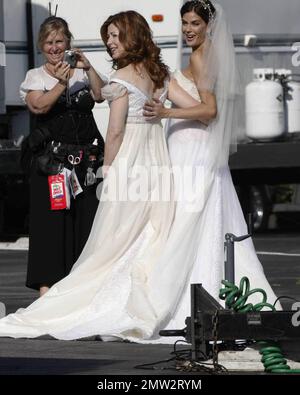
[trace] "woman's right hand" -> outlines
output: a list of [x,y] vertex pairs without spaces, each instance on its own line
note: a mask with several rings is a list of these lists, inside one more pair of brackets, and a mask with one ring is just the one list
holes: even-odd
[[70,74],[70,65],[64,62],[59,61],[54,67],[54,77],[58,79],[60,84],[67,86]]
[[155,98],[154,97],[151,101],[147,101],[144,105],[143,110],[143,115],[145,116],[147,120],[151,120],[159,118],[159,119],[168,117],[168,109],[164,107],[163,103],[159,100]]

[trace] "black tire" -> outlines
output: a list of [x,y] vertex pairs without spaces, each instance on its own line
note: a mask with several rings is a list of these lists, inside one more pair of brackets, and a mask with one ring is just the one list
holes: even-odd
[[237,192],[246,222],[250,213],[252,217],[252,232],[260,232],[265,231],[268,227],[269,218],[271,211],[272,206],[268,191],[267,186],[263,185],[237,185],[236,188]]
[[249,190],[249,204],[250,212],[252,215],[252,224],[254,232],[261,232],[267,230],[268,228],[269,217],[271,212],[271,202],[268,195],[268,191],[266,185],[252,185]]

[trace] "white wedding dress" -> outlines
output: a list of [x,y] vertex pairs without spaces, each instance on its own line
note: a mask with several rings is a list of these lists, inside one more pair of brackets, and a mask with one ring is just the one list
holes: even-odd
[[[192,203],[197,210],[191,210],[191,201],[184,197],[183,179],[175,171],[176,212],[173,195],[172,176],[164,187],[170,192],[169,202],[157,201],[131,202],[126,199],[127,189],[135,184],[131,177],[119,191],[121,195],[119,201],[111,202],[101,199],[89,240],[85,248],[70,274],[54,286],[42,297],[25,309],[21,309],[0,320],[0,336],[33,338],[47,333],[58,339],[70,340],[99,334],[104,340],[123,339],[139,342],[174,343],[174,338],[157,336],[160,329],[182,329],[185,325],[185,318],[190,315],[190,283],[200,283],[217,299],[223,273],[224,251],[223,247],[225,232],[231,232],[237,235],[246,234],[247,229],[227,165],[215,173],[207,170],[201,154],[206,148],[207,136],[204,124],[196,121],[173,120],[169,123],[168,136],[169,151],[173,168],[201,168],[202,179],[192,178],[193,186],[201,197],[199,202],[196,197]],[[127,158],[126,170],[130,172],[134,165],[157,165],[171,168],[165,139],[160,123],[146,123],[142,116],[142,108],[147,96],[136,87],[122,80],[116,80],[119,88],[106,92],[109,101],[126,88],[129,95],[129,106],[128,123],[120,150],[105,181],[106,186],[115,176],[122,181],[124,166],[123,160]],[[271,303],[276,299],[256,255],[252,242],[248,239],[236,245],[236,280],[243,276],[248,276],[253,287],[265,288]],[[178,71],[174,75],[180,85],[198,101],[199,97],[196,86]],[[148,192],[158,192],[159,180],[151,175]],[[166,92],[160,99],[165,100]]]
[[[116,83],[105,87],[103,93],[109,101],[122,96],[127,89],[129,102],[128,117],[123,142],[104,182],[100,203],[88,241],[81,255],[68,276],[53,286],[48,292],[25,309],[20,309],[15,313],[7,316],[0,320],[0,336],[32,338],[47,334],[59,339],[71,340],[100,334],[103,338],[112,337],[132,340],[147,339],[151,337],[156,326],[157,319],[155,309],[148,297],[147,277],[153,269],[166,242],[174,216],[175,204],[173,198],[173,181],[170,162],[165,138],[161,122],[147,122],[143,117],[143,104],[150,97],[129,82],[118,79],[111,79]],[[146,191],[147,195],[139,201],[128,201],[128,193],[135,193],[137,180],[133,173],[140,165],[146,173],[147,183]],[[163,182],[165,189],[169,194],[168,201],[160,201],[162,181],[159,174],[152,170],[157,166],[165,169]],[[117,201],[112,201],[104,197],[108,187],[117,184]],[[166,87],[159,100],[165,101],[167,93]]]
[[[199,210],[191,211],[190,203],[184,195],[186,174],[182,177],[180,173],[174,171],[174,181],[177,203],[175,218],[167,244],[152,275],[157,287],[150,287],[152,294],[153,303],[160,312],[159,316],[164,317],[164,321],[160,323],[161,328],[167,324],[167,329],[181,329],[185,327],[185,318],[190,315],[190,283],[202,283],[203,287],[218,301],[224,306],[224,302],[219,299],[219,291],[221,287],[221,281],[224,277],[224,249],[225,233],[232,233],[239,236],[249,233],[232,180],[228,166],[210,172],[203,158],[207,157],[208,136],[205,125],[197,121],[173,119],[168,124],[167,130],[168,148],[173,168],[181,169],[188,168],[199,168],[202,179],[193,178],[194,188],[201,196]],[[265,276],[262,266],[257,256],[251,239],[247,239],[235,244],[235,282],[238,286],[241,277],[246,276],[250,279],[250,288],[262,288],[266,291],[269,303],[273,304],[277,298]],[[194,83],[177,70],[173,75],[179,85],[195,99],[200,100],[198,92]],[[261,294],[255,294],[248,298],[250,302],[257,303],[261,301]],[[275,308],[282,309],[279,301]]]

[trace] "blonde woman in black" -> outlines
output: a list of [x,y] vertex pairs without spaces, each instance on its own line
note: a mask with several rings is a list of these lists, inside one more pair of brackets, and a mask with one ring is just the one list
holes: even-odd
[[[29,169],[30,187],[29,258],[26,286],[39,290],[41,296],[55,283],[67,275],[81,252],[88,237],[98,203],[96,192],[95,173],[103,156],[104,144],[103,139],[96,125],[92,112],[95,101],[101,101],[100,91],[103,82],[88,60],[79,49],[73,50],[68,58],[75,63],[71,65],[64,61],[65,51],[70,50],[72,35],[65,19],[53,16],[46,19],[40,27],[38,45],[45,59],[44,64],[40,67],[29,70],[20,88],[20,93],[30,112],[34,114],[35,126],[31,131],[24,147]],[[75,199],[71,196],[69,209],[51,210],[48,177],[59,173],[63,168],[75,171],[82,190]],[[70,159],[75,158],[75,165],[71,163]]]

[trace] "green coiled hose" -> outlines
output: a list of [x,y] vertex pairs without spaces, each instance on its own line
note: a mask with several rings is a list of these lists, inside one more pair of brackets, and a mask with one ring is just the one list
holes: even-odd
[[[239,287],[226,280],[221,280],[224,287],[220,289],[219,295],[220,299],[224,300],[227,307],[239,312],[259,311],[266,307],[273,311],[277,311],[274,306],[267,302],[267,296],[265,291],[260,288],[256,288],[250,291],[250,280],[246,277],[242,277]],[[258,342],[262,347],[260,351],[262,357],[261,361],[263,364],[266,372],[273,373],[296,373],[300,374],[300,369],[291,369],[283,355],[281,350],[276,343],[266,342]],[[251,303],[246,303],[249,296],[255,293],[262,293],[262,301],[254,305]]]

